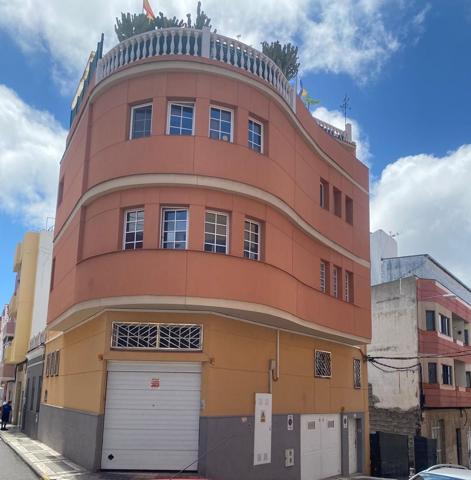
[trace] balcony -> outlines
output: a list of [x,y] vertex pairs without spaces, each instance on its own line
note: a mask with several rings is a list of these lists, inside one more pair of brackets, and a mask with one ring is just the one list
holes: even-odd
[[425,408],[454,408],[471,407],[471,388],[468,388],[459,386],[436,384],[423,384],[423,389],[425,397]]
[[22,247],[20,243],[18,244],[17,244],[15,253],[13,270],[16,272],[18,272],[20,268],[22,260]]
[[461,360],[467,363],[471,363],[471,346],[465,345],[459,339],[455,339],[435,331],[427,331],[419,330],[419,352],[422,354],[435,354],[443,355],[448,354],[465,353],[469,350],[469,355],[460,356],[460,360]]
[[17,311],[18,307],[17,303],[18,303],[16,294],[14,294],[11,299],[9,305],[9,309],[10,315],[15,315]]
[[13,319],[9,319],[6,323],[3,324],[2,331],[2,340],[6,337],[13,337],[15,332],[15,327],[16,323]]
[[15,378],[15,365],[10,364],[10,365],[4,363],[0,363],[0,381],[4,382],[14,380]]

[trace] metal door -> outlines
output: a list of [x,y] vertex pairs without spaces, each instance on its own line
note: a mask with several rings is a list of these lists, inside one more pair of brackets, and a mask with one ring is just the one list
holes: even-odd
[[358,472],[358,452],[357,439],[358,435],[357,428],[357,419],[353,418],[348,418],[348,441],[349,463],[349,473],[353,474]]

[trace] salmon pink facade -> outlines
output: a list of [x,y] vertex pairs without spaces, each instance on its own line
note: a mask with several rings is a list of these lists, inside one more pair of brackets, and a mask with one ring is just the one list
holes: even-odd
[[[367,383],[361,350],[370,337],[368,169],[355,158],[355,146],[341,131],[325,129],[312,117],[273,62],[244,45],[205,30],[171,29],[126,40],[101,59],[73,119],[61,165],[48,322],[50,334],[47,352],[59,352],[57,373],[44,380],[42,412],[56,428],[43,427],[42,439],[91,469],[190,470],[216,479],[255,478],[323,478],[333,474],[367,470]],[[153,433],[150,445],[140,427],[119,421],[127,407],[141,410],[143,424]],[[302,457],[309,450],[310,435],[318,435],[320,445],[309,462]],[[78,424],[85,447],[67,436]],[[337,452],[322,466],[323,448]],[[172,410],[179,398],[184,404],[180,413]],[[171,402],[163,414],[157,409],[167,401]],[[216,442],[221,448],[209,452]],[[133,438],[130,446],[122,438]]]

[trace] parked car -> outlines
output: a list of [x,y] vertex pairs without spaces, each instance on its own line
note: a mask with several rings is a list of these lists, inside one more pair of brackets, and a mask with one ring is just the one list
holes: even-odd
[[471,470],[463,466],[450,464],[440,464],[430,467],[427,469],[412,476],[410,480],[448,480],[452,479],[457,480],[471,480]]

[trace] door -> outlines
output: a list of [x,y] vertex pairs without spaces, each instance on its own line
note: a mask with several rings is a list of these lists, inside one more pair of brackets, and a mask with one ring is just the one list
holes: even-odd
[[358,452],[357,439],[358,435],[357,428],[357,419],[353,418],[348,418],[348,441],[349,463],[349,474],[358,473]]
[[468,430],[468,466],[471,466],[471,430]]
[[340,475],[341,469],[340,415],[334,414],[314,414],[312,415],[301,415],[301,480],[316,480],[336,475]]
[[106,469],[139,470],[180,470],[190,465],[188,470],[197,471],[201,374],[201,363],[173,362],[109,362],[108,373],[101,468]]

